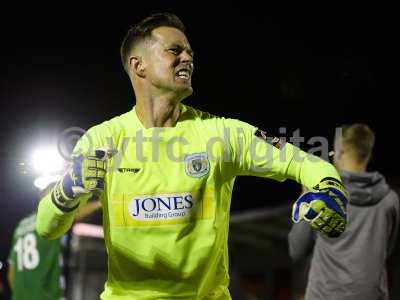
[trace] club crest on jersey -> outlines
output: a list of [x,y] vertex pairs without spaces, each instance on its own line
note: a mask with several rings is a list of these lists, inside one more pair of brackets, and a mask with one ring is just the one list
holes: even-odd
[[205,152],[201,152],[203,153],[197,153],[189,155],[186,155],[184,159],[185,163],[185,171],[188,176],[198,178],[204,176],[209,173],[210,168],[210,164],[207,153]]

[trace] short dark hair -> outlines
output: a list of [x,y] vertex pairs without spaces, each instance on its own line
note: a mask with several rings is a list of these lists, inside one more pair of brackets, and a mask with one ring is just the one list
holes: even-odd
[[128,72],[128,63],[129,55],[132,50],[137,44],[150,36],[153,30],[159,27],[163,26],[176,28],[185,33],[186,29],[184,25],[180,19],[174,14],[170,13],[157,13],[151,15],[147,17],[130,28],[124,38],[120,50],[121,60],[125,70]]
[[343,147],[347,147],[354,155],[356,160],[360,162],[366,161],[370,158],[375,142],[375,135],[368,125],[360,123],[355,123],[353,124],[347,124],[342,126],[342,143]]

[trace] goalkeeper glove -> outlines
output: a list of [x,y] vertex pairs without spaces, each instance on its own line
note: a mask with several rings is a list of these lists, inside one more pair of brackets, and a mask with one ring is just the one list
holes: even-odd
[[52,191],[51,198],[56,207],[65,212],[70,212],[76,209],[79,205],[80,200],[82,196],[93,194],[98,195],[104,190],[104,179],[106,171],[107,162],[110,152],[106,150],[99,149],[95,151],[94,155],[87,155],[89,156],[81,155],[72,157],[72,165],[68,171],[55,186]]
[[299,223],[303,219],[310,222],[312,228],[321,232],[330,237],[337,237],[344,232],[346,225],[346,208],[348,201],[348,195],[342,183],[334,178],[328,177],[323,179],[320,183],[313,188],[316,192],[308,192],[299,197],[293,206],[292,214],[292,218],[295,223]]

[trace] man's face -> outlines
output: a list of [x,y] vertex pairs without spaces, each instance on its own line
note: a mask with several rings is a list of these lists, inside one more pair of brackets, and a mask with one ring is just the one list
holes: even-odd
[[176,93],[176,96],[183,99],[191,95],[193,91],[191,83],[193,68],[193,52],[187,39],[184,33],[175,28],[169,27],[160,27],[153,30],[152,35],[152,39],[148,46],[144,56],[145,68],[145,78],[155,87],[162,91]]

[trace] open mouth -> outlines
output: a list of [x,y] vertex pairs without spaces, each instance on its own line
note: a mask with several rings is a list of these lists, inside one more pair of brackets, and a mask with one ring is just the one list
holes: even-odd
[[191,74],[190,70],[186,69],[183,69],[179,70],[176,74],[176,75],[178,78],[187,80],[191,78],[190,77]]

